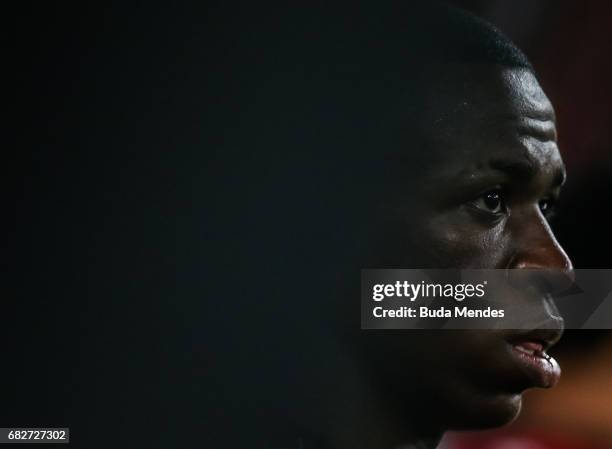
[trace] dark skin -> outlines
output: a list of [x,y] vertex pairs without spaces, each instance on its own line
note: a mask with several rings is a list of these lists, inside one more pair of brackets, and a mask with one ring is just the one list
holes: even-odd
[[[475,64],[451,66],[432,85],[426,109],[420,116],[427,141],[428,165],[417,173],[407,167],[405,173],[415,173],[383,208],[397,228],[388,234],[396,251],[389,257],[391,265],[406,267],[502,268],[507,269],[543,268],[569,272],[571,262],[552,232],[548,220],[565,178],[565,169],[557,146],[554,111],[533,74],[527,69]],[[323,435],[332,448],[392,448],[416,443],[434,447],[445,430],[495,427],[512,421],[520,411],[522,392],[531,387],[552,387],[556,380],[555,374],[543,379],[535,379],[518,369],[510,355],[510,331],[361,331],[359,345],[348,350],[354,357],[339,361],[335,370],[342,382],[333,384],[325,394],[325,405],[307,419],[320,423],[316,434]],[[544,336],[550,347],[561,337],[559,329]],[[552,358],[551,370],[558,375],[558,366]],[[548,310],[546,300],[542,298],[542,310]]]

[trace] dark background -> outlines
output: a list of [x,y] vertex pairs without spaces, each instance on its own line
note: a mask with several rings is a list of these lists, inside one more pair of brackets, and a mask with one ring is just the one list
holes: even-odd
[[[201,447],[197,434],[228,430],[207,428],[209,417],[256,405],[229,401],[228,389],[240,388],[241,367],[265,362],[265,348],[251,359],[233,360],[231,355],[209,349],[219,341],[240,344],[243,310],[227,298],[262,299],[249,296],[249,291],[267,292],[276,267],[285,263],[287,243],[310,263],[308,243],[290,223],[308,221],[323,240],[334,238],[333,223],[303,215],[298,203],[326,193],[317,183],[279,195],[276,189],[292,178],[309,177],[308,137],[292,148],[274,148],[283,129],[296,132],[313,113],[304,100],[313,94],[323,98],[328,92],[294,92],[282,73],[296,70],[325,78],[325,72],[302,64],[302,56],[312,62],[334,37],[334,15],[342,15],[344,6],[276,6],[260,3],[206,2],[154,4],[147,2],[103,5],[39,2],[7,13],[11,45],[4,66],[17,80],[7,88],[18,100],[9,110],[8,127],[16,133],[15,143],[5,143],[6,238],[5,279],[1,324],[3,351],[0,418],[1,426],[70,426],[74,447]],[[607,1],[454,1],[494,22],[523,48],[537,69],[544,89],[557,109],[561,149],[568,167],[569,179],[561,213],[556,225],[557,235],[578,268],[609,267],[612,156],[610,123],[612,99],[609,24],[612,8]],[[572,332],[564,345],[570,351],[601,339],[601,333]],[[222,382],[207,375],[211,366],[223,363],[237,370]],[[277,279],[271,290],[283,292],[283,281]],[[272,190],[277,195],[274,203],[264,200]],[[308,38],[284,39],[302,32]],[[293,169],[280,173],[275,164]]]

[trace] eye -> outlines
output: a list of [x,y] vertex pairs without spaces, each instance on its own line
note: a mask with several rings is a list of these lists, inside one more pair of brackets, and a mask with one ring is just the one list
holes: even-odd
[[555,202],[554,198],[546,198],[539,201],[538,205],[540,209],[544,216],[548,219],[552,218],[554,216]]
[[549,212],[552,207],[552,203],[553,203],[551,199],[546,198],[539,201],[539,207],[542,212]]
[[497,189],[486,192],[479,197],[472,201],[473,206],[480,210],[494,215],[498,215],[506,211],[506,207],[501,190]]

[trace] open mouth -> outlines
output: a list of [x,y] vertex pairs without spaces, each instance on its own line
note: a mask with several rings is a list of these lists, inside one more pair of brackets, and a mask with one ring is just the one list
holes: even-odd
[[507,339],[516,366],[530,379],[534,386],[545,388],[553,387],[558,381],[560,377],[560,367],[556,360],[546,352],[559,340],[562,332],[561,329],[551,329],[549,330],[537,330],[516,334],[511,336]]
[[537,342],[529,341],[525,341],[527,342],[522,342],[518,344],[513,345],[514,350],[532,356],[548,358],[549,357],[546,353],[544,349],[544,344]]

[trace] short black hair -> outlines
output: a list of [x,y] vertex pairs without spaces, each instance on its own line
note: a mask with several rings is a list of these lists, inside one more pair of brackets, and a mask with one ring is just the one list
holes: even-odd
[[392,63],[393,59],[401,59],[405,62],[426,64],[443,63],[481,63],[498,64],[509,67],[519,67],[533,71],[533,67],[524,53],[513,43],[511,39],[491,23],[471,13],[445,3],[437,2],[422,3],[406,2],[391,2],[381,6],[368,5],[354,8],[343,20],[334,24],[342,31],[328,41],[334,47],[340,40],[342,48],[349,51],[358,49],[364,52],[364,60],[371,59],[376,60],[375,52],[379,52],[380,63]]
[[432,35],[433,48],[440,53],[433,59],[440,59],[450,62],[479,63],[487,63],[498,64],[510,67],[521,67],[533,71],[533,67],[526,56],[508,37],[492,24],[466,11],[442,3],[432,8],[433,14],[424,22],[432,28]]

